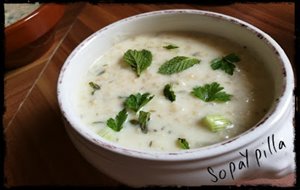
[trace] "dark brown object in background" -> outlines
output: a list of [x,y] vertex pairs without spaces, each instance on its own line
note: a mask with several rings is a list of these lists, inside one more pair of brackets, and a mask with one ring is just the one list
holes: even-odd
[[7,70],[16,68],[27,64],[37,59],[38,58],[49,49],[53,42],[55,27],[64,14],[64,5],[56,4],[42,4],[39,8],[24,18],[12,24],[5,28],[5,67]]

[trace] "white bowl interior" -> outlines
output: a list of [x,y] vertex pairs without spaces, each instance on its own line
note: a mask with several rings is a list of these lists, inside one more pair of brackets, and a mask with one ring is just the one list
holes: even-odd
[[[260,59],[270,73],[273,80],[273,85],[275,93],[274,106],[276,105],[275,99],[281,97],[286,87],[286,79],[283,73],[286,72],[281,61],[280,56],[285,55],[281,48],[268,35],[256,28],[242,21],[222,15],[203,11],[183,10],[164,11],[148,13],[132,17],[127,18],[106,27],[92,35],[78,46],[72,53],[67,60],[64,66],[60,79],[60,83],[58,88],[59,92],[59,99],[62,105],[62,109],[70,122],[77,131],[87,133],[89,137],[100,138],[93,134],[88,129],[76,115],[73,102],[75,97],[73,92],[79,82],[81,77],[90,65],[109,49],[112,45],[121,41],[126,38],[140,34],[145,33],[168,31],[195,31],[204,33],[208,33],[226,38],[248,48],[256,58]],[[277,50],[269,43],[275,43]]]

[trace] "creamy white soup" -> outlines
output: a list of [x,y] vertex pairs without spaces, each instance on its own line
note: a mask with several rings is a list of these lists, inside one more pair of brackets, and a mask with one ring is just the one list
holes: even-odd
[[[246,46],[242,46],[220,37],[205,34],[181,32],[162,32],[164,33],[143,34],[129,38],[116,44],[99,57],[83,74],[81,82],[76,93],[76,111],[86,126],[104,138],[127,148],[150,151],[178,151],[184,149],[191,149],[211,145],[231,138],[244,132],[256,124],[265,115],[271,104],[273,97],[273,91],[270,79],[262,63],[252,55]],[[152,53],[152,63],[138,75],[136,71],[125,61],[123,56],[129,50],[146,50]],[[162,65],[176,56],[183,56],[201,61],[196,64],[179,72],[171,74],[163,74],[159,72]],[[214,82],[224,89],[218,92],[227,95],[227,101],[214,100],[210,101],[204,101],[191,92],[196,88],[202,87],[202,97],[211,98],[205,92]],[[149,93],[153,98],[136,112],[127,108],[125,103],[130,95]],[[231,62],[234,66],[232,74],[225,72],[226,68],[212,69],[212,60],[221,59],[231,54],[238,56],[239,61]],[[119,131],[113,130],[107,122],[110,118],[118,122],[116,117],[121,110],[126,111],[127,117]],[[211,116],[216,118],[221,117],[221,121],[215,121],[217,126],[224,118],[228,125],[220,129],[212,130],[206,121]],[[164,88],[167,84],[171,84],[171,89],[176,97],[174,102],[164,94]],[[139,121],[140,112],[149,113],[147,118]]]

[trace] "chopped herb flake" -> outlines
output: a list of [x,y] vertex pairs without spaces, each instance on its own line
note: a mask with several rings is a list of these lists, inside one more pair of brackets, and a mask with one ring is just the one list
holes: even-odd
[[91,93],[93,96],[96,90],[100,90],[101,88],[99,85],[91,81],[92,82],[89,82],[90,87],[92,87],[93,91]]
[[148,132],[148,128],[147,128],[149,120],[150,120],[150,114],[151,116],[150,112],[148,112],[140,111],[139,113],[139,117],[138,119],[140,127],[143,133],[147,133]]
[[153,143],[153,141],[150,141],[148,145],[150,146],[148,147],[151,147]]
[[129,122],[133,125],[138,125],[139,123],[139,121],[135,119],[131,119]]
[[107,71],[103,70],[101,71],[96,75],[99,76],[105,73]]
[[92,124],[95,124],[104,123],[104,121],[96,121],[92,122]]
[[163,46],[163,48],[168,49],[168,50],[180,48],[178,46],[171,44],[170,44],[166,46]]
[[172,89],[172,85],[170,84],[166,84],[168,85],[165,85],[163,92],[165,97],[171,101],[172,102],[176,100],[176,96],[173,90]]
[[181,149],[190,149],[189,144],[186,139],[182,138],[178,138],[177,141],[178,144]]

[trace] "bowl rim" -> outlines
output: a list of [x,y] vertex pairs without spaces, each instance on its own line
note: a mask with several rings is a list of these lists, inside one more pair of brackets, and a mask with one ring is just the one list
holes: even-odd
[[[77,46],[68,57],[62,67],[59,76],[57,86],[57,93],[59,106],[64,118],[75,131],[98,148],[103,148],[112,152],[126,156],[147,160],[162,161],[182,161],[200,159],[205,159],[223,154],[237,149],[253,142],[264,135],[267,130],[279,120],[288,108],[289,104],[293,97],[294,81],[294,74],[289,60],[284,51],[277,42],[266,33],[251,24],[234,17],[216,12],[194,9],[168,9],[166,10],[152,11],[131,16],[112,23],[95,32],[80,43]],[[184,150],[173,152],[155,152],[135,150],[128,148],[124,148],[116,144],[106,140],[100,137],[96,138],[85,132],[76,127],[78,125],[69,113],[62,96],[63,89],[64,73],[68,68],[75,54],[87,45],[97,36],[108,29],[130,21],[156,15],[169,15],[172,14],[195,14],[203,16],[212,17],[219,19],[224,22],[228,22],[239,25],[249,31],[253,33],[271,48],[272,48],[278,59],[282,69],[282,77],[285,85],[279,89],[283,89],[279,98],[277,98],[273,107],[257,124],[244,132],[230,139],[214,144],[194,149]]]

